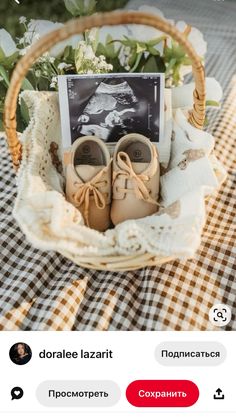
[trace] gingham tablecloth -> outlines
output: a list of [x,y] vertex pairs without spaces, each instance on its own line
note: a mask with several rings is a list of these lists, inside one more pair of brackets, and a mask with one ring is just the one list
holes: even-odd
[[236,179],[235,175],[236,163],[236,78],[232,78],[236,72],[236,3],[232,1],[219,2],[211,0],[188,1],[184,0],[161,0],[156,3],[169,19],[182,20],[201,28],[208,42],[207,75],[216,77],[224,87],[225,91],[223,107],[219,113],[211,112],[209,129],[216,138],[216,154],[228,170],[228,177],[218,194],[211,198],[207,204],[208,216],[200,248],[194,260],[184,263],[176,261],[160,267],[148,268],[133,272],[121,273],[100,272],[80,268],[61,256],[52,252],[42,252],[30,247],[12,217],[12,208],[16,193],[15,179],[5,141],[1,138],[0,193],[0,252],[1,256],[0,273],[0,330],[202,330],[216,330],[208,319],[208,311],[214,303],[226,303],[233,309],[232,321],[225,329],[236,330],[236,228],[235,224],[236,204]]

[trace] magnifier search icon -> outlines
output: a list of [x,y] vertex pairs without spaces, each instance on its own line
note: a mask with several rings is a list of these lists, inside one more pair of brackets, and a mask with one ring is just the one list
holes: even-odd
[[228,305],[220,303],[212,306],[209,312],[209,319],[211,323],[215,326],[220,327],[224,327],[229,323],[230,323],[232,315],[231,309]]

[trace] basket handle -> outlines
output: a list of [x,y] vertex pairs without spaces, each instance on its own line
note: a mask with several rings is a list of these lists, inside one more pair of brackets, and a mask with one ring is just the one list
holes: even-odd
[[115,11],[117,12],[101,13],[92,15],[92,16],[74,19],[70,21],[63,27],[47,34],[31,46],[28,52],[18,62],[14,70],[5,100],[4,113],[4,124],[8,143],[14,167],[17,169],[20,165],[22,149],[16,130],[16,112],[18,95],[20,91],[22,82],[28,71],[37,59],[54,45],[86,30],[95,27],[101,27],[105,25],[134,24],[140,24],[153,27],[167,34],[177,41],[185,50],[192,63],[192,69],[195,82],[194,101],[194,105],[193,109],[189,114],[189,122],[196,127],[202,129],[205,118],[205,79],[204,68],[201,60],[184,34],[179,31],[176,27],[159,17],[146,13],[131,11]]

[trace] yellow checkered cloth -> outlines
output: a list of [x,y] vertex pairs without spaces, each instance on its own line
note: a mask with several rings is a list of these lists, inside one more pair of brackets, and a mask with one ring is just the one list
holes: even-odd
[[187,21],[195,19],[198,27],[203,30],[208,41],[208,50],[207,74],[217,77],[225,88],[225,100],[220,113],[211,112],[209,129],[216,138],[216,155],[228,170],[228,177],[218,193],[209,199],[207,206],[208,216],[200,247],[195,259],[185,263],[176,261],[156,268],[146,268],[138,271],[125,273],[98,272],[80,268],[61,256],[52,252],[42,252],[31,247],[27,242],[12,217],[12,208],[16,193],[15,179],[4,138],[1,139],[0,190],[0,253],[1,257],[0,272],[0,330],[175,330],[216,330],[207,317],[209,310],[214,303],[227,303],[233,310],[232,321],[226,326],[225,330],[236,330],[236,225],[235,221],[236,203],[236,78],[231,78],[236,71],[236,31],[233,17],[236,10],[236,3],[224,1],[224,8],[228,6],[228,16],[221,14],[222,20],[217,20],[217,13],[222,12],[223,5],[201,0],[197,2],[178,1],[178,8],[171,8],[171,0],[160,0],[159,8],[164,8],[165,16],[183,18]]

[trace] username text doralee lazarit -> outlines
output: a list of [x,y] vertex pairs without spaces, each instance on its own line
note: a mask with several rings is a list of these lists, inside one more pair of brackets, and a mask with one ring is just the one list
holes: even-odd
[[113,359],[113,351],[108,349],[107,349],[103,351],[89,351],[82,349],[78,351],[70,351],[63,349],[59,351],[48,351],[45,349],[39,352],[39,358],[44,359],[79,359],[77,358],[84,359]]

